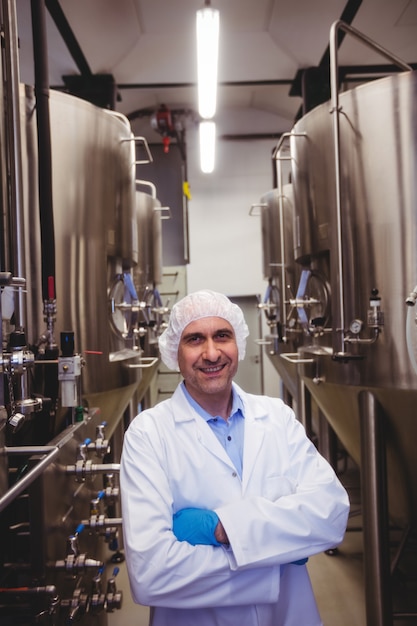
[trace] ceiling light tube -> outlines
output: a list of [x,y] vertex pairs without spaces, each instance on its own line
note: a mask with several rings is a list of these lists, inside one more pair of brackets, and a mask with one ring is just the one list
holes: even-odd
[[208,121],[206,120],[199,123],[200,151],[200,165],[202,173],[212,173],[214,169],[215,159],[215,142],[216,126],[214,121]]
[[200,116],[205,119],[209,119],[213,117],[216,111],[217,87],[218,59],[219,25],[219,10],[211,8],[207,3],[205,7],[197,11],[196,27],[197,33],[197,61],[198,83],[198,108]]

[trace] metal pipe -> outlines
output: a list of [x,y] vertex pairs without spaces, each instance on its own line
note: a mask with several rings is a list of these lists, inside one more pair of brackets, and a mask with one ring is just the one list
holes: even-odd
[[[7,87],[5,91],[5,104],[7,123],[6,133],[8,168],[8,204],[11,235],[12,242],[9,253],[12,273],[17,276],[21,277],[25,275],[24,268],[24,240],[23,217],[23,201],[21,128],[20,115],[19,88],[20,81],[19,72],[19,61],[16,4],[13,0],[2,0],[3,24],[5,44],[4,48],[5,62],[5,83]],[[23,294],[21,289],[16,291],[14,315],[15,315],[15,327],[21,328],[25,327],[24,320]]]
[[374,395],[369,391],[362,391],[359,395],[361,463],[361,484],[363,519],[365,591],[367,626],[393,626],[389,544],[389,528],[385,436],[385,416],[381,407]]
[[44,302],[54,301],[56,296],[55,285],[55,243],[52,192],[52,165],[49,102],[49,93],[46,22],[44,0],[31,0],[33,46],[35,66],[35,87],[38,139],[38,168],[39,190],[39,203],[41,238],[42,270],[42,292]]
[[280,302],[281,306],[280,317],[284,324],[286,317],[285,303],[286,299],[286,287],[285,248],[284,225],[284,217],[283,213],[284,209],[283,204],[283,180],[282,165],[281,148],[277,153],[276,162],[277,160],[277,175],[278,189],[279,197],[278,195],[279,212],[280,234],[280,240],[281,256],[280,260],[281,282],[281,293]]
[[330,75],[331,97],[331,113],[333,117],[333,130],[335,169],[337,237],[337,260],[338,274],[339,320],[335,319],[335,337],[340,336],[340,345],[336,345],[336,339],[334,343],[334,354],[345,354],[345,340],[344,331],[345,327],[344,312],[344,291],[343,280],[344,276],[342,242],[342,219],[340,147],[339,90],[338,79],[338,31],[342,30],[351,35],[367,46],[373,49],[405,71],[412,71],[412,67],[354,28],[339,20],[332,24],[330,32]]
[[138,179],[136,179],[135,182],[136,185],[140,185],[147,186],[151,189],[151,195],[153,199],[156,199],[156,188],[155,184],[149,181]]
[[286,296],[285,251],[284,221],[283,210],[284,212],[283,204],[284,196],[282,192],[283,184],[282,160],[292,160],[292,154],[288,157],[281,157],[280,153],[284,142],[288,139],[299,136],[306,137],[306,133],[296,133],[290,132],[282,134],[278,143],[273,152],[273,158],[276,163],[276,170],[278,190],[280,233],[280,240],[281,256],[279,265],[281,270],[281,284],[280,313],[281,319],[284,323],[286,319]]
[[57,446],[21,446],[5,447],[4,449],[6,454],[10,456],[17,455],[32,455],[47,454],[57,449]]
[[[43,454],[47,450],[47,455],[43,459],[12,487],[0,498],[0,512],[4,509],[38,477],[42,474],[45,469],[55,458],[59,454],[60,447],[41,446],[32,448],[30,447],[26,450],[31,454]],[[18,452],[23,454],[23,448]],[[9,448],[8,451],[14,450]]]
[[98,517],[97,520],[88,519],[82,520],[82,524],[87,528],[94,529],[99,529],[103,527],[107,527],[120,526],[124,523],[121,517],[114,518],[104,517]]
[[116,463],[100,464],[95,464],[87,462],[82,465],[67,465],[65,469],[66,473],[71,475],[74,474],[100,474],[110,472],[120,472],[120,464]]

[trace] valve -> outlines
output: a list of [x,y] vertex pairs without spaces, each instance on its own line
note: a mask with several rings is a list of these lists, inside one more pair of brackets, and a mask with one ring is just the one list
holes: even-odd
[[124,562],[125,558],[124,554],[120,551],[119,547],[118,536],[118,532],[115,528],[116,532],[113,537],[109,540],[109,549],[114,552],[114,553],[109,560],[113,563],[119,563]]
[[88,448],[91,443],[91,439],[90,438],[86,438],[81,444],[79,444],[77,451],[77,460],[87,461],[87,456]]
[[381,298],[378,294],[378,289],[373,288],[371,292],[370,300],[369,302],[370,308],[368,311],[368,316],[367,323],[370,328],[379,328],[384,325],[384,314],[381,310]]
[[[344,342],[348,344],[369,345],[376,342],[382,330],[382,326],[384,325],[384,314],[381,310],[381,299],[377,288],[373,288],[371,294],[369,302],[370,308],[368,309],[367,320],[368,327],[373,330],[370,337],[366,338],[362,338],[359,336],[363,327],[363,322],[359,319],[353,319],[349,326],[349,333],[344,338]],[[361,358],[360,354],[354,356],[345,354],[342,358]]]
[[103,464],[94,464],[89,460],[84,461],[79,459],[75,465],[66,465],[66,474],[75,474],[77,482],[84,482],[88,475],[94,475],[102,473],[114,472],[115,471],[120,472],[120,464],[113,463]]
[[110,451],[109,443],[105,436],[105,429],[107,425],[107,421],[103,421],[102,423],[96,426],[96,441],[88,446],[89,450],[93,449],[98,456],[103,456]]
[[67,556],[62,560],[58,560],[51,566],[57,570],[64,569],[72,573],[85,570],[85,569],[94,567],[99,568],[103,566],[103,563],[97,560],[89,558],[85,554],[81,554],[79,548],[79,543],[78,538],[80,534],[85,528],[85,524],[81,522],[78,526],[74,534],[70,535],[67,540]]
[[115,484],[115,477],[114,473],[108,473],[105,477],[104,484],[105,496],[108,503],[112,504],[115,499],[119,497],[119,486]]
[[407,306],[415,306],[417,299],[417,284],[412,291],[410,293],[406,299],[405,302]]
[[68,610],[68,614],[67,619],[68,623],[80,620],[82,616],[86,613],[88,606],[88,596],[81,587],[78,587],[74,590],[72,598],[64,599],[61,600],[61,607]]
[[119,568],[115,567],[113,571],[113,575],[109,579],[107,583],[106,598],[106,612],[113,612],[114,609],[120,609],[122,604],[122,592],[117,590],[116,585],[115,578],[119,572]]
[[80,355],[74,354],[74,333],[70,332],[61,332],[61,348],[62,356],[58,356],[58,379],[61,384],[61,405],[64,407],[77,407],[80,403],[79,401],[78,384],[81,374],[81,359]]
[[74,574],[87,569],[95,568],[99,568],[103,566],[103,564],[101,561],[86,557],[86,554],[80,554],[76,556],[69,553],[66,558],[62,560],[58,560],[51,566],[55,569],[60,570],[65,570],[69,573]]
[[101,567],[98,571],[97,575],[93,577],[92,582],[90,603],[89,606],[89,610],[92,614],[96,614],[104,610],[105,606],[106,597],[102,590],[102,575],[105,567]]

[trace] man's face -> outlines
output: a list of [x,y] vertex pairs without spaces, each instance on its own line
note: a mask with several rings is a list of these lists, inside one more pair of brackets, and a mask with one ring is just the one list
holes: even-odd
[[238,368],[238,351],[233,328],[227,321],[219,317],[207,317],[192,322],[186,326],[181,337],[178,350],[178,358],[179,368],[186,384],[187,389],[197,402],[204,404],[204,400],[210,401],[216,394],[222,396],[225,392],[230,393],[232,380]]

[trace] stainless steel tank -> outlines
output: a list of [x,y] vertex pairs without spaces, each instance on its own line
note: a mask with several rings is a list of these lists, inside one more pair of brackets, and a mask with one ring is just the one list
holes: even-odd
[[261,224],[263,275],[268,282],[263,301],[260,305],[264,310],[270,332],[267,340],[268,352],[284,384],[284,389],[289,392],[288,401],[292,398],[297,401],[299,393],[299,385],[297,373],[297,368],[281,358],[282,354],[296,350],[300,344],[300,336],[303,331],[289,328],[287,324],[287,308],[286,303],[295,296],[300,275],[301,267],[294,262],[294,205],[293,186],[289,183],[284,184],[280,177],[280,188],[273,189],[262,196],[259,203],[252,207],[259,210]]
[[[144,394],[140,352],[128,336],[113,329],[128,307],[123,293],[119,309],[111,296],[111,287],[120,275],[131,276],[133,267],[138,264],[138,228],[135,201],[136,169],[135,146],[129,123],[124,117],[65,94],[50,92],[53,215],[56,274],[56,315],[53,331],[59,346],[61,331],[74,333],[75,349],[83,363],[78,400],[90,407],[75,411],[72,422],[61,418],[59,403],[66,409],[62,396],[44,396],[45,411],[22,421],[21,430],[14,430],[0,412],[0,495],[2,568],[6,570],[2,592],[2,604],[7,621],[15,621],[19,616],[27,623],[37,620],[44,609],[62,623],[85,617],[97,624],[107,624],[107,613],[120,608],[122,596],[113,583],[111,571],[103,576],[102,568],[109,559],[115,564],[121,559],[121,523],[117,474],[127,410],[134,412],[132,399]],[[32,87],[22,87],[20,91],[22,143],[23,219],[21,223],[24,265],[27,343],[36,353],[34,389],[41,378],[56,391],[58,368],[56,358],[42,362],[45,325],[42,297],[41,252],[52,242],[41,240],[39,223],[38,160],[35,102]],[[16,587],[27,587],[24,599],[16,591]],[[12,393],[9,384],[7,404],[12,405]]]
[[[406,579],[410,574],[406,556],[412,548],[409,539],[417,526],[417,474],[415,467],[417,380],[417,330],[415,308],[417,297],[417,230],[415,173],[417,168],[416,131],[416,109],[417,73],[405,72],[359,86],[312,110],[299,120],[289,134],[294,202],[294,263],[302,269],[296,297],[286,302],[286,318],[298,333],[299,344],[289,353],[285,342],[269,352],[272,362],[297,392],[298,411],[306,426],[311,425],[310,397],[360,468],[364,541],[365,584],[368,626],[392,626],[392,574],[401,562]],[[399,548],[392,543],[391,527],[401,534]],[[406,65],[379,47],[379,51],[405,69]],[[346,27],[355,37],[364,38],[354,29]],[[332,84],[337,83],[337,72],[331,71]],[[397,550],[392,567],[390,563],[393,548]],[[336,46],[335,24],[332,42]]]
[[293,262],[294,257],[293,214],[293,195],[291,183],[282,186],[282,190],[274,189],[261,197],[260,204],[263,262],[263,276],[267,279],[273,277],[282,280],[282,263],[284,263],[284,271],[290,287],[295,287],[293,275],[295,270]]
[[137,225],[138,239],[138,262],[135,266],[133,272],[135,282],[139,290],[150,289],[162,283],[162,243],[161,204],[155,193],[146,193],[137,189],[136,193],[135,216]]
[[[303,348],[304,354],[310,354],[312,363],[303,365],[305,382],[335,430],[353,457],[360,463],[358,392],[370,389],[388,414],[390,435],[388,442],[390,512],[394,519],[403,524],[415,519],[417,514],[417,479],[412,442],[417,435],[414,407],[417,373],[411,356],[415,348],[410,343],[410,333],[407,329],[408,308],[404,302],[417,281],[417,232],[415,206],[416,198],[415,98],[417,86],[416,73],[403,73],[373,82],[340,95],[341,196],[342,276],[338,273],[335,168],[331,158],[335,146],[328,103],[311,111],[295,125],[294,132],[306,135],[294,139],[294,189],[296,221],[299,226],[299,242],[297,258],[320,264],[331,287],[331,303],[333,326],[328,324],[329,332],[319,336],[310,335]],[[320,259],[328,251],[330,261],[328,270]],[[311,194],[299,188],[308,183]],[[337,323],[341,317],[345,321],[342,330]],[[297,171],[308,167],[308,173]],[[299,200],[309,197],[309,203]],[[345,350],[340,353],[341,342]]]
[[[82,394],[89,405],[101,407],[103,418],[111,422],[122,414],[137,386],[140,376],[140,369],[131,369],[125,365],[138,354],[125,344],[123,337],[111,331],[110,317],[114,315],[109,298],[109,288],[116,276],[137,264],[137,218],[135,212],[135,146],[129,123],[123,116],[96,107],[85,101],[63,93],[50,91],[50,108],[54,223],[56,254],[56,338],[58,342],[60,332],[70,330],[74,332],[76,351],[81,354],[85,363],[82,372]],[[28,336],[31,344],[35,345],[44,326],[42,309],[39,254],[40,242],[38,219],[37,167],[35,103],[32,88],[23,87],[21,97],[23,116],[23,154],[28,156],[24,163],[24,183],[27,275]]]

